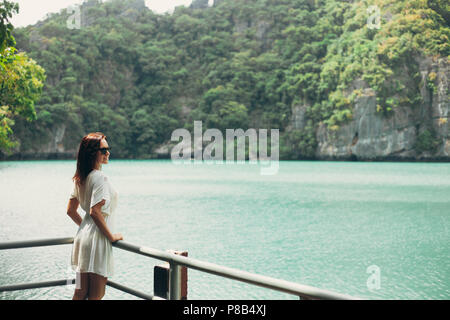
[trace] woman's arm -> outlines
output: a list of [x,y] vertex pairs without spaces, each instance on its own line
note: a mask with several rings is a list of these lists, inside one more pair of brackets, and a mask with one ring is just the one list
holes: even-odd
[[79,202],[77,198],[73,198],[69,200],[67,211],[67,215],[79,226],[81,224],[82,220],[81,216],[79,215],[77,211],[79,204]]
[[103,199],[103,200],[91,208],[90,213],[90,215],[98,227],[105,237],[109,239],[109,241],[114,242],[119,240],[123,240],[123,238],[121,234],[112,234],[107,226],[106,222],[101,212],[101,208],[105,203],[105,199]]

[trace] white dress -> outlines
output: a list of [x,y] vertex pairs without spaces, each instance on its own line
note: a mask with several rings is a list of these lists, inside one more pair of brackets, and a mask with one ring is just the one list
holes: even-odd
[[94,169],[87,177],[84,185],[79,188],[75,183],[70,198],[77,198],[82,209],[86,212],[75,237],[72,248],[71,261],[72,269],[77,272],[89,272],[98,274],[104,277],[111,277],[114,273],[112,243],[104,236],[90,215],[90,209],[105,198],[105,203],[101,209],[102,214],[111,233],[113,233],[114,227],[114,215],[117,204],[118,195],[107,178],[102,171]]

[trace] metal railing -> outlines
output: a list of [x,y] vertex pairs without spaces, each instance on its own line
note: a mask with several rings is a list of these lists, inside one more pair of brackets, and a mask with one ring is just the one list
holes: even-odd
[[[314,287],[260,275],[199,260],[182,256],[164,251],[143,246],[137,246],[124,241],[118,241],[112,244],[114,247],[145,256],[168,262],[170,266],[169,273],[169,297],[172,301],[181,299],[180,285],[181,277],[181,267],[185,267],[227,278],[278,291],[297,296],[301,299],[324,299],[353,300],[358,298]],[[47,239],[23,241],[0,243],[0,250],[69,244],[73,243],[74,238],[58,238],[54,239]],[[5,291],[21,290],[64,285],[75,282],[75,279],[61,280],[4,286],[0,286],[0,292]],[[150,294],[144,293],[108,280],[107,285],[122,291],[144,299],[162,299]]]

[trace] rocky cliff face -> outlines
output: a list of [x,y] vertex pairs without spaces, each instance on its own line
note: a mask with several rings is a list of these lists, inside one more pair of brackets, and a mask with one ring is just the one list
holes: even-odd
[[[449,91],[450,65],[446,59],[434,60],[428,57],[417,60],[422,79],[420,91],[423,101],[422,105],[398,107],[394,109],[391,115],[387,116],[377,110],[375,92],[362,81],[355,81],[353,85],[349,90],[358,89],[362,90],[362,94],[355,101],[352,120],[345,124],[335,131],[329,130],[325,124],[320,123],[316,130],[316,137],[318,144],[315,157],[319,160],[439,160],[450,161]],[[68,150],[64,145],[64,137],[67,129],[65,124],[52,129],[50,136],[51,140],[29,152],[18,152],[10,159],[22,159],[73,158],[77,155],[75,149]],[[299,105],[292,108],[292,123],[289,129],[302,129],[306,126],[308,105]],[[430,130],[434,132],[433,142],[437,143],[434,152],[417,150],[417,141],[424,132]],[[156,149],[155,156],[161,158],[170,157],[169,142]],[[184,102],[184,112],[189,114],[190,110]],[[430,78],[433,84],[430,89]]]
[[15,139],[19,143],[15,149],[13,150],[11,155],[0,152],[0,160],[29,160],[62,159],[72,159],[76,158],[77,149],[78,145],[72,143],[70,148],[67,147],[67,141],[66,132],[71,129],[66,126],[64,123],[46,130],[48,138],[42,138],[42,144],[28,146],[28,144],[24,147],[19,139]]
[[[375,92],[371,89],[362,87],[363,93],[355,102],[352,120],[335,131],[331,131],[322,123],[317,127],[316,135],[318,146],[316,153],[317,159],[328,160],[444,160],[450,160],[449,104],[448,88],[449,84],[450,66],[447,59],[443,58],[435,61],[428,57],[417,60],[422,78],[420,91],[423,101],[422,105],[400,107],[394,108],[392,115],[386,116],[377,111]],[[433,132],[431,138],[422,143],[434,143],[437,147],[432,151],[428,149],[423,150],[419,148],[417,142],[428,132]],[[293,108],[293,123],[301,127],[304,122],[304,111],[302,107]]]

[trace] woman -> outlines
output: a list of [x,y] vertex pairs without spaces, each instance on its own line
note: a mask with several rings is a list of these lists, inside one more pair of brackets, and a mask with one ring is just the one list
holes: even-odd
[[[103,164],[108,164],[110,149],[105,136],[100,132],[88,134],[82,139],[78,149],[77,166],[76,172],[73,178],[74,186],[68,205],[67,213],[79,227],[72,248],[71,262],[73,270],[77,272],[77,286],[72,300],[100,300],[104,295],[107,278],[113,276],[113,267],[112,242],[123,240],[122,234],[112,234],[114,212],[117,205],[117,192],[113,189],[106,176],[101,170]],[[83,220],[77,211],[79,204],[86,213]]]

